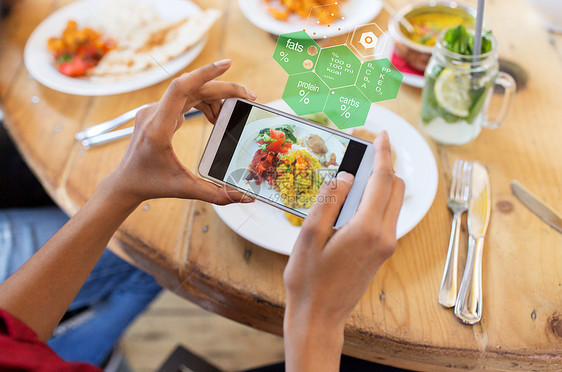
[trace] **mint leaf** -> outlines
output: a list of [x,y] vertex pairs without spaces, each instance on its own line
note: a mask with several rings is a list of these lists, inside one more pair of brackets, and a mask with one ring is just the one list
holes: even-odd
[[492,46],[491,40],[485,37],[483,37],[482,40],[482,44],[481,53],[486,53],[490,51]]
[[[464,26],[462,25],[447,31],[443,38],[445,42],[445,47],[449,50],[455,53],[465,55],[472,55],[474,48],[474,35],[468,32]],[[482,42],[481,53],[486,53],[490,51],[492,46],[491,39],[491,31],[489,30],[482,33]]]

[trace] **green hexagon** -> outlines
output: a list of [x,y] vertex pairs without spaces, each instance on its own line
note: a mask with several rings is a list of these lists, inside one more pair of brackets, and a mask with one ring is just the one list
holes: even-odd
[[370,108],[371,104],[356,86],[347,86],[349,87],[338,88],[331,91],[325,106],[324,112],[339,129],[351,128],[364,125]]
[[282,98],[293,110],[298,115],[303,115],[313,113],[322,112],[330,90],[317,75],[311,72],[310,72],[289,76]]
[[315,71],[318,76],[331,88],[335,88],[347,86],[355,84],[361,65],[361,63],[357,56],[345,45],[331,47],[322,49],[319,56]]
[[396,98],[403,78],[402,73],[386,58],[364,63],[362,64],[356,85],[367,98],[372,102],[377,102]]
[[320,48],[313,39],[310,38],[306,32],[302,31],[290,33],[280,35],[275,48],[273,57],[288,74],[294,74],[312,71],[316,64],[320,50]]

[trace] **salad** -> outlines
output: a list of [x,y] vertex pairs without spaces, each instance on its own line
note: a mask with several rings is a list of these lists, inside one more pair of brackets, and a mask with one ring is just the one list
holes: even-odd
[[259,145],[259,149],[256,151],[248,168],[249,172],[247,179],[249,181],[254,180],[258,186],[264,182],[274,186],[277,176],[277,166],[279,162],[281,154],[286,154],[297,140],[294,134],[294,126],[288,125],[284,125],[276,128],[264,128],[260,131],[254,141]]
[[283,153],[287,153],[290,148],[292,144],[297,142],[297,139],[294,134],[294,126],[288,124],[277,128],[265,128],[260,131],[256,139],[256,141],[260,146],[262,150],[266,151],[270,151]]

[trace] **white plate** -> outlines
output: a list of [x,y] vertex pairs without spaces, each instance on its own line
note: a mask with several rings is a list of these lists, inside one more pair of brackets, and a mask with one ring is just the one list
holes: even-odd
[[277,35],[299,31],[306,29],[307,33],[312,36],[315,31],[317,38],[326,37],[331,37],[352,32],[356,26],[369,23],[378,15],[382,7],[382,0],[347,0],[341,7],[344,18],[329,26],[323,25],[316,25],[314,21],[307,21],[295,15],[291,16],[288,21],[281,21],[276,19],[269,13],[265,0],[239,0],[239,5],[246,18],[256,26],[270,33]]
[[[403,76],[403,83],[414,87],[423,88],[425,81],[424,76],[417,75],[415,74],[407,73],[400,71]],[[380,51],[381,58],[386,58],[391,61],[395,46],[394,41],[390,34],[387,32],[385,32],[386,37],[386,41],[381,52]]]
[[[95,96],[117,94],[137,90],[152,85],[169,78],[190,64],[200,53],[205,45],[206,38],[181,55],[166,63],[161,67],[152,68],[142,73],[114,82],[93,82],[86,78],[73,78],[65,76],[57,71],[52,62],[52,57],[46,46],[48,38],[60,36],[65,28],[68,20],[76,20],[80,28],[92,22],[93,17],[99,16],[98,10],[103,6],[104,2],[99,0],[81,0],[63,7],[50,15],[33,31],[26,44],[24,52],[24,63],[30,74],[42,84],[52,89],[69,94]],[[198,6],[187,0],[142,0],[148,3],[161,18],[169,20],[181,19],[202,12]]]
[[[406,184],[406,193],[404,202],[397,224],[397,238],[402,237],[416,226],[426,214],[433,202],[437,190],[438,180],[437,166],[431,150],[421,135],[406,121],[392,112],[378,105],[372,105],[364,128],[376,132],[387,130],[393,147],[396,153],[396,159],[395,168],[397,175],[404,179]],[[221,206],[212,205],[218,215],[231,229],[244,238],[255,244],[279,253],[289,255],[301,229],[291,225],[284,216],[284,212],[276,208],[256,200],[256,203]],[[283,100],[277,100],[267,105],[289,113],[294,113]]]

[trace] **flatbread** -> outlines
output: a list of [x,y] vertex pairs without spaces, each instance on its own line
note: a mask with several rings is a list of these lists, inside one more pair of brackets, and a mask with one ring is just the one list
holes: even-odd
[[105,81],[120,78],[141,72],[147,69],[161,65],[182,54],[202,40],[221,14],[220,10],[208,9],[201,13],[185,19],[170,21],[155,19],[149,23],[141,22],[139,28],[129,30],[129,34],[121,33],[118,42],[118,47],[105,55],[97,66],[88,71],[91,78],[104,78]]

